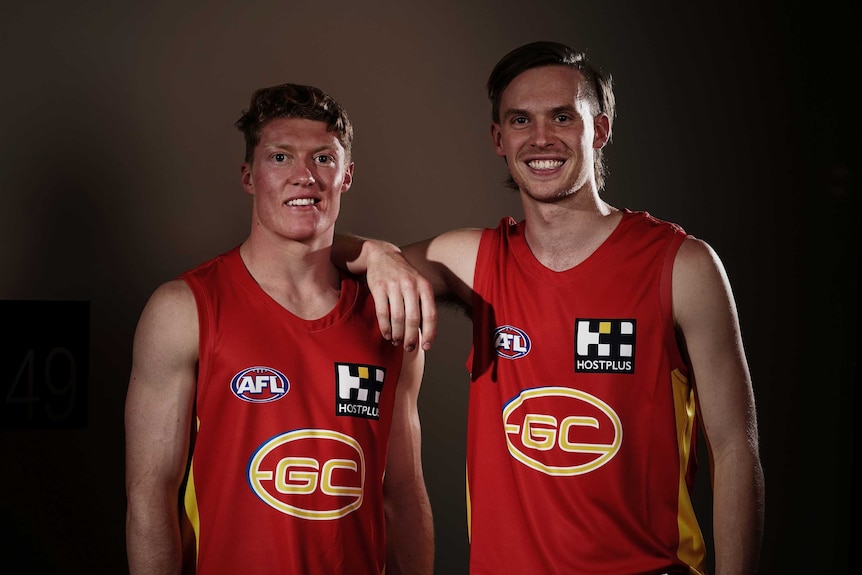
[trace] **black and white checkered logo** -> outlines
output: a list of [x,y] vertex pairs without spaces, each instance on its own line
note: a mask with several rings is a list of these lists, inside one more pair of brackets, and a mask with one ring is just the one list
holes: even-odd
[[336,363],[336,415],[358,417],[379,420],[379,405],[385,378],[385,369],[380,367],[358,364]]
[[575,324],[575,371],[579,373],[634,373],[635,365],[636,319],[588,319],[578,318]]

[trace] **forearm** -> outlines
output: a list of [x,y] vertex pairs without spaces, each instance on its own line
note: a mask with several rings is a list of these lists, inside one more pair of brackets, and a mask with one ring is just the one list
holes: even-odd
[[401,253],[400,248],[388,242],[345,234],[335,234],[331,252],[331,260],[336,266],[353,274],[362,275],[367,272],[373,257],[386,254]]
[[761,465],[756,453],[746,449],[739,449],[731,453],[715,457],[713,497],[713,522],[716,568],[716,575],[750,575],[756,573],[759,559],[764,523],[764,483]]
[[148,498],[140,498],[130,495],[127,510],[126,530],[127,552],[130,575],[152,575],[180,574],[182,566],[182,547],[177,508],[176,497],[164,497],[162,502],[155,502]]
[[386,543],[387,551],[386,574],[391,575],[429,575],[433,574],[434,552],[434,543],[433,522],[430,504],[424,484],[420,479],[414,487],[405,489],[403,496],[389,497],[385,505],[386,515]]
[[420,339],[420,326],[425,349],[430,349],[436,335],[437,314],[433,285],[404,256],[399,247],[387,242],[340,234],[335,236],[331,252],[331,260],[337,267],[357,275],[365,275],[366,281],[375,303],[378,325],[384,338],[398,344],[402,343],[407,351],[414,349]]

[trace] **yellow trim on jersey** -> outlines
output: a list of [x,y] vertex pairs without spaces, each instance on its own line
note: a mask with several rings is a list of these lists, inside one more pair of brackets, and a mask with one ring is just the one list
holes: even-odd
[[[200,532],[200,528],[199,509],[197,504],[194,477],[194,458],[192,455],[184,498],[184,506],[186,514],[193,529],[195,537],[195,563],[199,554]],[[199,430],[200,424],[199,418],[196,418],[196,431]]]
[[686,483],[686,474],[691,458],[691,443],[696,410],[696,398],[694,390],[686,378],[680,371],[675,369],[671,374],[676,420],[677,440],[679,455],[678,523],[679,533],[679,546],[676,555],[691,567],[693,575],[705,575],[705,543],[694,513],[693,505]]
[[472,542],[472,524],[471,520],[472,514],[471,503],[470,488],[469,475],[469,471],[468,469],[465,470],[466,486],[466,511],[467,517],[468,539],[468,543]]

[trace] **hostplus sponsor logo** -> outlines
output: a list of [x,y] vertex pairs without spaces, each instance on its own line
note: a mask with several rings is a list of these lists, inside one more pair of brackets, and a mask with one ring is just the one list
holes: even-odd
[[497,355],[503,358],[510,359],[517,359],[525,356],[530,352],[531,346],[531,342],[529,336],[521,329],[510,325],[506,325],[497,328],[494,333],[494,344]]
[[576,322],[575,335],[575,371],[579,373],[620,373],[631,374],[635,372],[636,319],[584,319],[578,318]]
[[336,415],[357,417],[379,420],[379,405],[385,378],[385,368],[367,365],[347,363],[336,363]]
[[290,385],[286,375],[272,368],[261,366],[257,366],[242,370],[233,377],[230,384],[231,390],[237,398],[254,403],[266,403],[278,400],[289,391]]

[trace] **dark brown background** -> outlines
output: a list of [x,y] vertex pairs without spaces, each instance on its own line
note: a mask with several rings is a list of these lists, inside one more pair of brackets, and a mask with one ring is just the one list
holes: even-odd
[[[346,106],[357,127],[355,184],[345,199],[339,228],[403,243],[459,226],[493,226],[503,215],[521,216],[517,196],[503,188],[504,163],[492,153],[483,83],[493,65],[508,50],[525,42],[550,38],[580,47],[615,76],[619,113],[607,155],[610,172],[605,198],[614,205],[649,211],[710,242],[722,256],[735,290],[759,408],[763,462],[768,483],[768,517],[762,564],[764,573],[842,573],[848,568],[859,251],[859,132],[858,93],[859,15],[855,3],[825,0],[810,8],[790,8],[776,1],[699,6],[689,2],[444,0],[434,3],[333,1],[314,3],[236,1],[144,2],[34,0],[0,7],[0,300],[83,300],[91,302],[89,424],[80,430],[9,430],[0,432],[0,569],[5,573],[123,573],[124,567],[123,411],[134,325],[148,295],[158,284],[243,240],[249,226],[250,201],[238,183],[243,141],[232,125],[256,87],[289,81],[322,86]],[[435,514],[438,574],[465,573],[464,450],[469,322],[446,311],[438,343],[430,354],[421,400],[426,474]],[[702,472],[698,503],[708,530],[708,473]],[[15,331],[5,317],[4,338]]]

